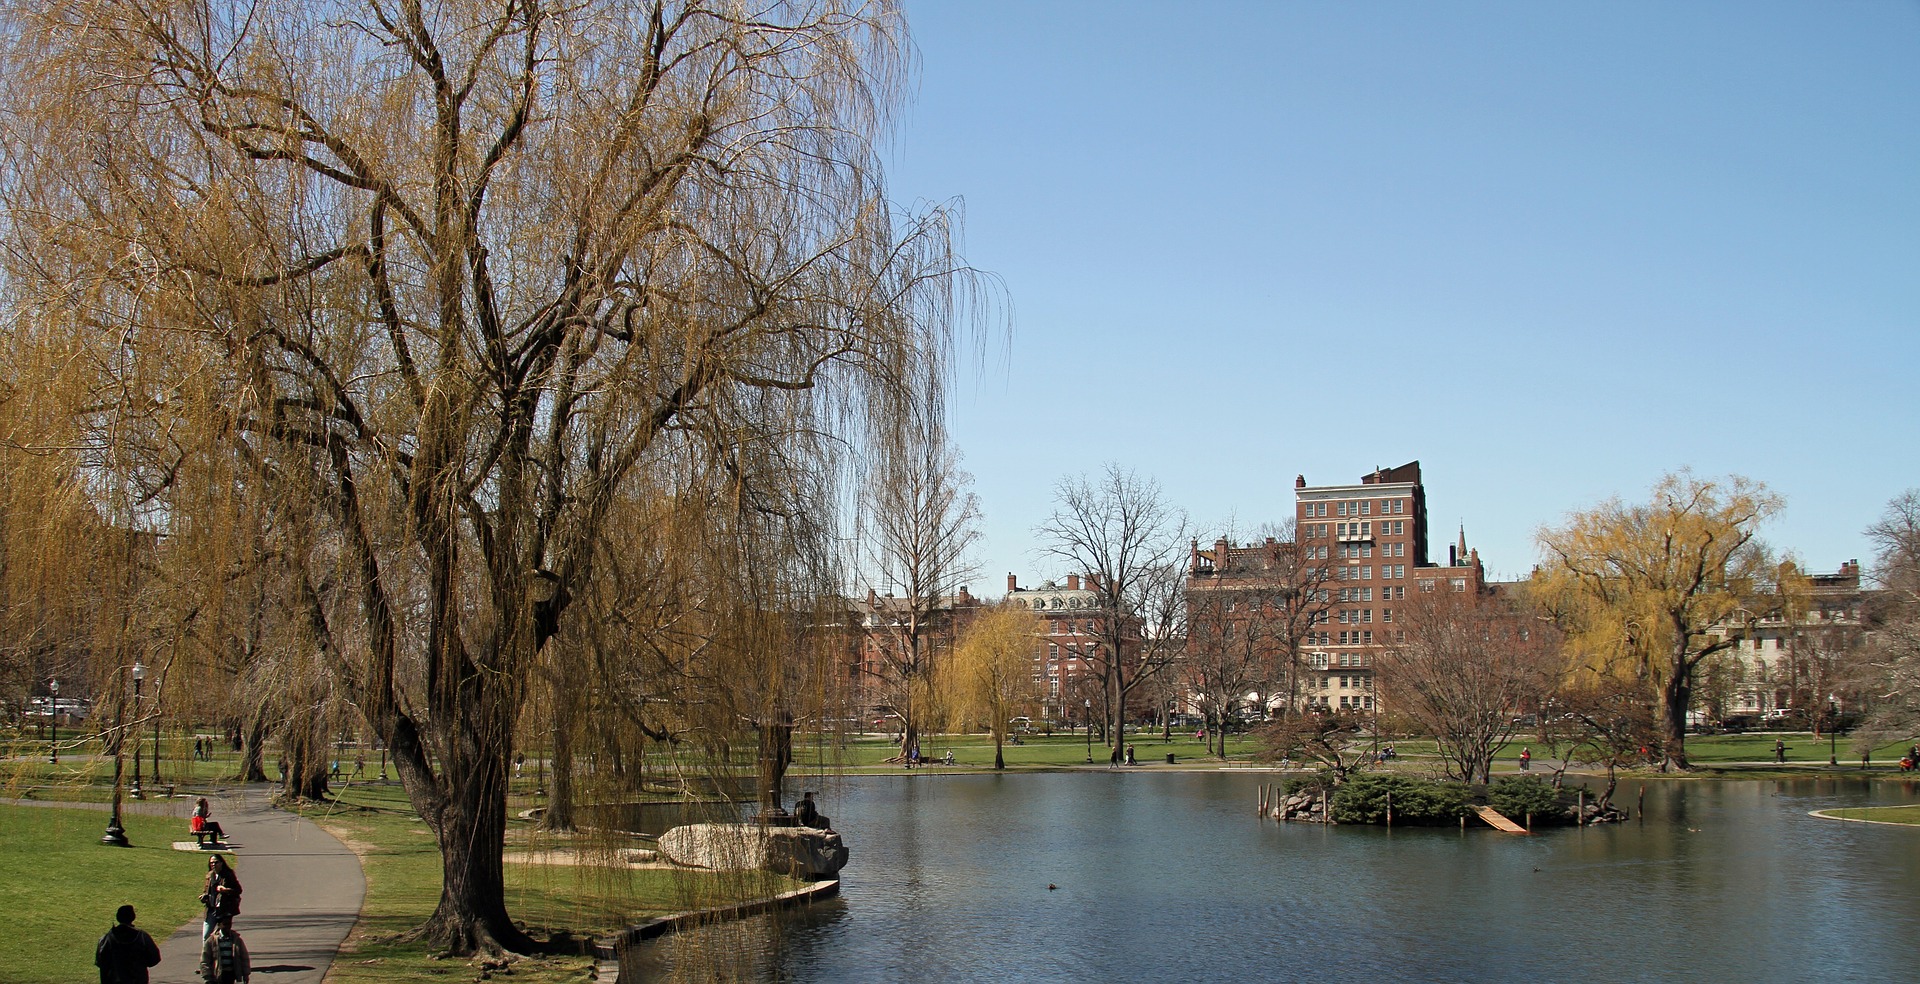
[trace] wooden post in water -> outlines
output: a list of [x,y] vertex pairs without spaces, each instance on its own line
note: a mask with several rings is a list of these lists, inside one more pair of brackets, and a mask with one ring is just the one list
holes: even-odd
[[1578,791],[1578,811],[1576,821],[1576,826],[1584,826],[1586,821],[1584,810],[1585,802],[1585,794],[1584,787]]
[[1641,784],[1638,791],[1637,806],[1638,821],[1644,823],[1644,803],[1645,785]]
[[1385,797],[1386,805],[1386,821],[1389,828],[1393,825],[1393,811],[1391,793],[1387,792]]

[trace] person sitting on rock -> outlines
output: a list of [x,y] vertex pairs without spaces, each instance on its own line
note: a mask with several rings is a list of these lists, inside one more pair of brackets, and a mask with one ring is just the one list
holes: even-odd
[[802,826],[825,830],[831,830],[830,819],[820,814],[813,798],[815,794],[811,791],[805,791],[794,809],[794,819]]

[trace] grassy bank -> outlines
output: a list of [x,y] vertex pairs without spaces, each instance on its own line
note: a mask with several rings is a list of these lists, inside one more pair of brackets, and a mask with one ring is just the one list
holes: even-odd
[[1817,815],[1836,819],[1868,821],[1883,823],[1920,826],[1920,806],[1891,806],[1881,807],[1847,808],[1818,811]]

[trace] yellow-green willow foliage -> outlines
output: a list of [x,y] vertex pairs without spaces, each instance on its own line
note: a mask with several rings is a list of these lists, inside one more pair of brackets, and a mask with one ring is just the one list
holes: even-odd
[[440,2],[82,0],[5,5],[4,177],[9,302],[47,324],[48,344],[81,350],[113,394],[84,420],[136,519],[158,529],[215,527],[246,511],[266,534],[225,548],[271,558],[277,646],[323,669],[327,692],[300,698],[303,707],[348,702],[372,727],[441,847],[444,893],[423,934],[456,953],[533,947],[504,906],[501,863],[513,741],[536,691],[597,722],[606,711],[590,632],[563,639],[574,618],[620,616],[623,587],[604,584],[623,529],[671,515],[655,581],[682,607],[641,646],[700,682],[660,724],[723,759],[799,685],[772,665],[795,648],[785,627],[823,580],[841,487],[859,464],[899,452],[900,421],[938,417],[955,312],[971,312],[947,211],[905,216],[889,205],[874,147],[900,88],[905,28],[893,4],[810,0],[742,6],[727,0]]
[[1704,659],[1738,645],[1747,623],[1778,610],[1794,587],[1781,584],[1782,570],[1756,537],[1758,527],[1781,509],[1781,500],[1763,485],[1740,477],[1705,479],[1683,471],[1663,477],[1644,504],[1628,504],[1616,499],[1570,515],[1562,526],[1542,529],[1537,536],[1545,557],[1530,586],[1530,598],[1566,630],[1578,686],[1600,676],[1638,683],[1657,706],[1666,739],[1665,757],[1673,766],[1685,768],[1686,713],[1690,709],[1696,672]]
[[1003,748],[1013,716],[1034,714],[1043,695],[1042,683],[1036,676],[1036,655],[1041,633],[1035,613],[1016,602],[1004,602],[978,613],[963,631],[956,648],[951,675],[957,703],[967,721],[985,722],[995,741],[995,769],[1004,769]]

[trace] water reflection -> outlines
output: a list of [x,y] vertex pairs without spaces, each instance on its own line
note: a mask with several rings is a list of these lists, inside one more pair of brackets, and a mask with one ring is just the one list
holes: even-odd
[[[621,981],[1018,981],[1283,979],[1532,982],[1598,975],[1616,980],[1877,981],[1909,979],[1908,942],[1920,931],[1920,830],[1818,821],[1814,808],[1914,802],[1914,786],[1829,779],[1771,782],[1670,781],[1645,784],[1644,821],[1516,838],[1481,829],[1363,829],[1277,824],[1254,817],[1261,774],[1098,772],[1031,776],[872,777],[845,781],[826,806],[854,848],[840,900],[784,917],[767,917],[690,933],[634,950]],[[1627,783],[1616,798],[1634,804],[1639,784]]]

